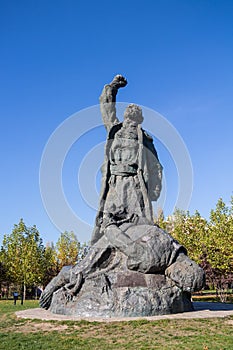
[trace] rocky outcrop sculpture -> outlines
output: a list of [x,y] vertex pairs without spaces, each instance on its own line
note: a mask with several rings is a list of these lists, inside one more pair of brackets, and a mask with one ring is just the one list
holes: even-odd
[[197,264],[188,257],[186,249],[153,222],[152,201],[156,201],[161,192],[162,170],[152,139],[141,127],[143,120],[142,110],[139,106],[132,104],[127,107],[124,114],[124,119],[121,124],[116,115],[116,97],[118,89],[127,85],[126,79],[122,75],[117,75],[110,84],[105,86],[100,98],[100,103],[103,122],[107,130],[108,134],[105,150],[105,157],[102,169],[102,183],[99,208],[92,237],[90,250],[87,256],[77,265],[63,268],[60,272],[47,286],[41,296],[40,305],[54,313],[87,317],[150,316],[188,311],[192,311],[191,292],[199,290],[203,287],[204,279],[204,272]]

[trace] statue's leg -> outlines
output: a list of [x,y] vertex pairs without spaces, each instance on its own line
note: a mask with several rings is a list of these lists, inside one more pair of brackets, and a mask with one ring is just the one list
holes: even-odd
[[205,281],[205,277],[203,269],[201,268],[185,254],[181,252],[178,256],[175,262],[168,267],[165,272],[165,275],[175,282],[177,286],[188,292],[192,292],[200,290],[203,288]]

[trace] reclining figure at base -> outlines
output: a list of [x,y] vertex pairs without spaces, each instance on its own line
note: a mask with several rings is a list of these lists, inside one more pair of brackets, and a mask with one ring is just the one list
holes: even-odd
[[[125,269],[136,271],[145,274],[164,274],[169,278],[180,288],[185,292],[191,292],[199,290],[203,287],[204,279],[204,272],[198,265],[187,256],[186,249],[177,242],[165,231],[154,225],[127,225],[123,224],[122,227],[111,225],[106,228],[105,235],[96,242],[91,248],[87,256],[78,264],[69,268],[63,268],[60,272],[47,286],[42,294],[40,301],[41,307],[48,309],[52,299],[53,293],[62,288],[67,293],[67,300],[78,294],[84,283],[86,278],[92,278],[97,274],[106,274],[107,271],[113,270],[122,263],[122,254],[126,259]],[[116,252],[121,252],[117,256]]]

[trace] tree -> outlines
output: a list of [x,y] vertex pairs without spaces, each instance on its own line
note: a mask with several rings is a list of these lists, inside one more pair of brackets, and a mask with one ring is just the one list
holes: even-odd
[[160,227],[160,228],[165,229],[166,229],[167,223],[167,222],[164,215],[163,209],[159,207],[156,212],[155,214],[155,218],[154,223]]
[[163,229],[164,228],[187,249],[188,253],[191,258],[202,266],[205,271],[207,283],[216,288],[222,301],[225,301],[226,295],[226,290],[232,283],[233,273],[232,275],[233,267],[233,198],[232,196],[231,203],[228,207],[221,198],[218,201],[214,210],[211,210],[209,221],[202,217],[197,210],[193,216],[188,213],[180,210],[176,210],[173,215],[167,218],[166,220],[161,216],[159,224]]
[[49,283],[51,279],[57,275],[59,271],[59,266],[58,262],[57,253],[54,245],[52,241],[51,243],[47,243],[45,248],[44,250],[42,266],[43,273],[42,280],[42,285],[45,286]]
[[218,269],[224,273],[230,273],[233,268],[233,218],[232,213],[233,209],[232,204],[230,208],[225,204],[221,198],[220,198],[217,203],[215,210],[211,210],[210,218],[209,231],[210,231],[208,244],[209,246],[209,259],[213,267]]
[[224,301],[226,296],[226,291],[228,287],[232,282],[233,260],[233,198],[231,198],[231,206],[226,206],[221,197],[218,201],[214,210],[211,210],[210,217],[208,235],[206,238],[206,251],[204,252],[205,264],[210,268],[207,271],[207,277],[217,289],[219,293],[220,298]]
[[42,265],[44,249],[42,242],[39,236],[39,233],[36,227],[37,226],[27,227],[21,218],[19,224],[15,225],[12,233],[8,235],[4,235],[2,248],[1,252],[3,263],[6,269],[7,276],[14,282],[18,283],[22,286],[23,296],[23,300],[25,300],[26,292],[26,288],[28,285],[37,284],[41,282],[42,274]]
[[201,259],[203,254],[203,250],[205,250],[205,238],[208,234],[208,223],[206,219],[202,217],[197,210],[194,215],[190,215],[190,213],[178,210],[176,210],[174,214],[170,220],[170,231],[172,236],[179,241],[179,243],[183,245],[187,250],[190,257],[195,261],[200,264],[202,260]]
[[4,282],[8,282],[7,274],[6,273],[6,269],[2,261],[1,260],[2,260],[1,256],[1,252],[0,254],[0,292],[1,294],[2,287],[2,283]]
[[61,234],[56,245],[57,255],[59,268],[60,270],[63,266],[75,264],[78,260],[78,256],[81,246],[81,245],[73,231],[69,232],[65,231],[65,232]]

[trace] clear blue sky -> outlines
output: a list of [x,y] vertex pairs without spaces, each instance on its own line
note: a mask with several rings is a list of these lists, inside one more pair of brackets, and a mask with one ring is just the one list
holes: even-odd
[[[0,91],[1,135],[0,141],[1,163],[0,198],[1,203],[0,230],[0,244],[4,233],[10,233],[14,225],[22,217],[28,226],[36,224],[44,240],[56,240],[59,232],[48,217],[42,203],[39,185],[39,171],[42,152],[52,132],[69,116],[83,109],[97,104],[103,85],[110,81],[115,74],[120,73],[127,77],[129,84],[119,95],[119,101],[134,102],[160,112],[175,127],[185,142],[193,164],[194,182],[190,211],[199,210],[202,215],[208,217],[210,211],[221,196],[227,203],[232,195],[233,105],[233,0],[122,0],[115,1],[36,0],[0,0]],[[64,165],[64,191],[77,212],[93,224],[95,213],[79,203],[72,194],[76,182],[79,155],[105,139],[105,132],[100,128],[71,150]],[[173,167],[162,145],[158,142],[156,146],[168,180]],[[168,188],[167,198],[174,197],[176,182]]]

